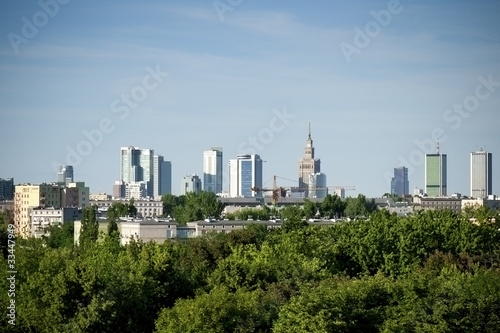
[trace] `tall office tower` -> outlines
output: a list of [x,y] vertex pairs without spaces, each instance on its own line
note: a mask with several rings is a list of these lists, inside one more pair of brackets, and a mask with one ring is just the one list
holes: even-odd
[[309,122],[309,130],[308,137],[306,141],[305,152],[303,158],[299,160],[299,188],[304,190],[308,197],[309,177],[312,174],[320,173],[320,166],[321,162],[320,159],[315,159],[314,154],[315,151],[313,145],[313,141],[311,137],[311,127]]
[[203,187],[204,191],[212,192],[217,193],[222,193],[223,171],[223,157],[222,148],[218,147],[212,147],[211,150],[204,151],[203,156]]
[[153,197],[159,200],[163,194],[172,194],[171,185],[171,161],[164,161],[164,157],[160,155],[154,155],[153,164]]
[[147,196],[153,197],[153,187],[154,171],[153,169],[154,153],[152,149],[140,149],[136,147],[121,147],[121,172],[120,176],[122,181],[126,183],[146,182]]
[[255,154],[250,155],[240,155],[235,159],[229,160],[229,197],[262,197],[262,192],[255,192],[250,189],[253,187],[257,187],[262,188],[262,178],[263,174],[262,169],[262,161],[259,155]]
[[476,198],[486,198],[492,194],[492,154],[482,150],[471,153],[470,166],[471,197]]
[[60,170],[58,174],[58,178],[57,183],[66,185],[74,182],[74,173],[73,166],[69,165],[60,165]]
[[191,175],[188,175],[183,178],[181,182],[181,188],[180,195],[184,195],[188,193],[189,192],[199,193],[200,192],[202,188],[201,179],[195,174]]
[[327,179],[326,174],[322,173],[316,173],[314,174],[310,174],[309,177],[309,197],[312,198],[325,198],[328,193],[327,183]]
[[12,178],[8,178],[6,179],[0,178],[0,201],[3,200],[13,200],[14,198],[14,179]]
[[394,176],[391,181],[391,194],[394,194],[398,196],[402,196],[409,195],[408,169],[407,168],[403,166],[404,167],[394,168]]
[[436,154],[426,154],[425,163],[425,191],[428,196],[433,196],[438,197],[447,195],[447,154],[441,154],[439,148],[439,143],[437,143],[437,150]]

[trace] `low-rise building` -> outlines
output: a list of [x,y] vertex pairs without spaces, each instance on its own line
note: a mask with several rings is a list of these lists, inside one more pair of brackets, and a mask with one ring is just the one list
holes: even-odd
[[30,222],[31,236],[38,238],[44,235],[47,235],[46,229],[51,226],[59,226],[65,223],[74,223],[74,221],[81,219],[82,213],[81,209],[74,207],[57,208],[53,207],[35,207],[30,210]]
[[460,196],[448,197],[425,197],[415,196],[414,199],[415,209],[428,210],[432,209],[437,210],[442,210],[447,209],[452,211],[455,213],[460,213],[462,208],[462,199]]
[[[141,218],[153,218],[163,216],[163,202],[158,200],[134,200],[134,205],[137,209],[137,216]],[[110,206],[115,202],[127,203],[130,201],[124,200],[91,200],[89,205],[96,205],[99,212],[105,214]]]
[[477,208],[485,206],[493,210],[500,210],[500,199],[495,196],[491,196],[487,198],[470,199],[466,199],[462,200],[462,209],[467,208],[465,207]]

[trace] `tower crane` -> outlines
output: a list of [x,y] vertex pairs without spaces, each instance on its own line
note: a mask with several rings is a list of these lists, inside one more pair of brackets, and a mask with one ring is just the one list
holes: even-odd
[[274,176],[273,181],[273,188],[271,189],[255,187],[252,187],[251,190],[255,192],[259,192],[272,191],[272,202],[275,206],[278,201],[279,197],[285,197],[286,195],[286,189],[282,187],[277,187],[277,183],[276,180],[277,176]]

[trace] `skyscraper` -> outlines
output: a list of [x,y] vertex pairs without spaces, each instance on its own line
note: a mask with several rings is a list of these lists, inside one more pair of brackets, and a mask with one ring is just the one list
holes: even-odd
[[394,194],[398,196],[402,196],[409,195],[408,169],[407,168],[403,166],[404,167],[394,168],[394,176],[391,181],[391,194]]
[[212,192],[217,193],[222,193],[223,171],[223,159],[222,148],[216,147],[212,147],[211,150],[204,151],[203,156],[203,187],[204,191]]
[[262,192],[255,192],[250,189],[253,187],[257,187],[262,188],[262,161],[259,155],[255,154],[250,155],[240,155],[235,159],[229,160],[229,193],[230,197],[262,197]]
[[486,198],[487,196],[492,194],[492,154],[482,150],[471,153],[470,166],[471,197],[476,198]]
[[136,147],[121,147],[121,180],[127,184],[129,183],[144,182],[146,183],[147,195],[151,197],[153,196],[153,164],[154,154],[152,149],[140,149]]
[[8,178],[6,179],[0,178],[0,201],[3,200],[13,200],[14,198],[14,187],[15,189],[14,183],[14,179],[12,178]]
[[184,195],[189,192],[199,193],[201,191],[202,183],[201,185],[201,180],[198,175],[194,174],[193,175],[189,175],[184,177],[181,182],[181,186],[180,195]]
[[327,178],[325,174],[323,173],[316,173],[314,174],[310,174],[309,177],[309,197],[312,198],[325,198],[328,193],[327,182]]
[[164,161],[164,157],[160,155],[154,155],[153,162],[153,198],[161,198],[162,195],[172,193],[171,184],[171,161]]
[[305,191],[307,195],[309,184],[310,175],[313,174],[320,173],[320,166],[321,162],[320,159],[315,159],[314,155],[315,151],[313,145],[313,141],[311,137],[311,127],[309,122],[309,131],[304,153],[304,157],[299,160],[299,188]]
[[436,154],[426,154],[425,165],[425,191],[428,196],[447,196],[447,154],[441,154],[439,150],[439,142],[437,145],[437,150]]
[[69,165],[60,165],[60,170],[58,174],[58,178],[57,182],[61,184],[66,184],[73,183],[74,181],[74,173],[73,166]]

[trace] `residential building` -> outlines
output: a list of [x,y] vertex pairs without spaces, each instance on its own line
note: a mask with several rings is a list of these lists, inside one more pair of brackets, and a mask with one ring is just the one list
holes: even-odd
[[467,207],[473,208],[477,208],[485,206],[491,209],[492,210],[500,210],[500,198],[499,198],[494,195],[492,195],[487,198],[479,198],[463,199],[462,202],[462,209],[466,208]]
[[[163,215],[163,202],[159,200],[134,200],[134,205],[137,210],[137,216],[140,217],[152,217],[150,218],[158,217]],[[92,200],[89,204],[97,206],[99,212],[105,216],[110,206],[115,202],[127,203],[130,201],[124,200]]]
[[439,145],[436,154],[426,154],[425,163],[425,192],[428,196],[433,197],[443,197],[447,195],[447,155],[439,153]]
[[321,163],[320,159],[315,159],[315,150],[313,145],[313,141],[311,137],[311,127],[309,122],[309,128],[308,139],[307,137],[304,153],[304,157],[299,160],[299,188],[304,189],[306,196],[309,196],[308,192],[310,176],[312,174],[321,173],[320,167]]
[[69,165],[60,165],[60,170],[57,177],[57,182],[62,185],[66,185],[69,183],[73,183],[74,181],[74,173],[73,166]]
[[223,155],[222,148],[218,147],[212,147],[211,150],[204,151],[203,156],[203,187],[204,191],[218,193],[222,193],[223,184]]
[[142,149],[135,147],[121,147],[121,167],[120,180],[124,182],[125,184],[141,182],[145,182],[147,195],[147,196],[153,197],[153,188],[154,170],[153,166],[154,162],[154,153],[152,149]]
[[7,200],[13,200],[14,198],[14,187],[15,189],[14,183],[14,179],[12,178],[5,178],[7,179],[0,178],[0,201]]
[[188,175],[184,177],[181,181],[180,195],[184,195],[189,192],[199,193],[202,189],[202,186],[201,179],[195,174],[191,175]]
[[163,156],[159,155],[154,155],[153,160],[153,197],[160,200],[163,195],[172,193],[172,184],[171,180],[172,176],[172,172],[171,161],[165,161]]
[[46,230],[48,227],[55,226],[60,226],[65,223],[72,223],[77,220],[80,220],[82,216],[82,209],[75,207],[67,207],[61,208],[47,207],[45,208],[41,207],[37,207],[30,210],[30,222],[31,236],[38,238],[48,234]]
[[100,193],[96,194],[90,194],[89,196],[89,200],[92,201],[107,200],[111,200],[112,198],[112,196],[105,193]]
[[456,213],[460,213],[462,208],[462,199],[460,196],[444,197],[419,197],[417,196],[413,198],[415,206],[415,210],[421,209],[426,210],[432,209],[436,210],[440,210],[447,209],[452,211]]
[[237,156],[237,158],[229,160],[229,197],[262,197],[262,192],[260,191],[256,192],[251,190],[254,187],[262,188],[262,179],[263,175],[262,164],[263,163],[259,155],[255,154],[250,155],[246,154]]
[[492,195],[492,154],[482,150],[471,153],[470,158],[470,196],[473,198],[486,198],[490,195]]
[[33,207],[61,207],[61,195],[60,186],[55,184],[47,184],[43,183],[38,185],[26,184],[16,185],[15,189],[14,206],[14,222],[17,231],[20,236],[23,237],[29,236],[31,230],[30,221],[30,212]]
[[402,167],[394,168],[394,176],[391,181],[391,192],[389,193],[402,197],[409,194],[408,168],[407,168],[403,166]]

